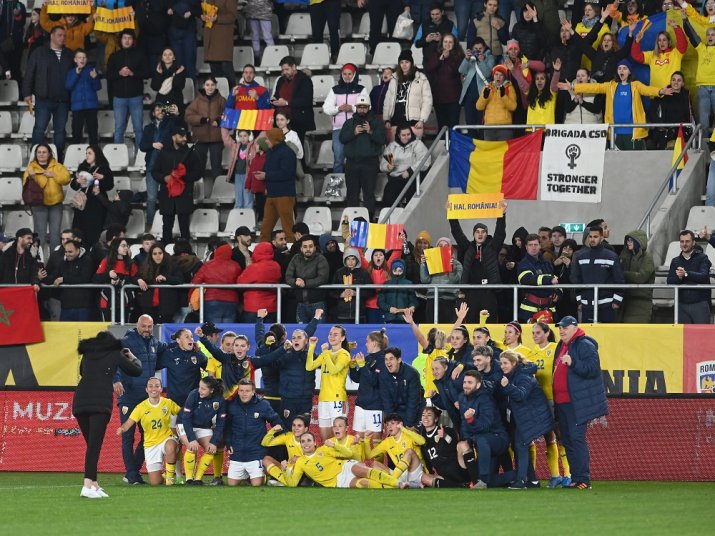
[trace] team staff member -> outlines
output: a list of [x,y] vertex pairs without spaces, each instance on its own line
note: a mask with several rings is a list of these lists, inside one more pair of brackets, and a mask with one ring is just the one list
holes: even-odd
[[347,396],[345,385],[351,358],[345,329],[340,326],[333,326],[329,332],[328,339],[329,343],[325,343],[321,346],[322,351],[320,355],[314,359],[315,348],[318,341],[317,337],[311,337],[305,367],[308,372],[319,368],[321,372],[321,382],[318,401],[318,413],[321,439],[325,440],[329,438],[332,432],[332,424],[335,418],[348,413]]
[[181,412],[181,407],[169,398],[162,397],[162,384],[159,378],[153,377],[148,380],[146,387],[148,398],[136,406],[128,418],[117,430],[118,435],[125,433],[137,422],[145,431],[143,444],[150,485],[159,485],[163,483],[162,468],[166,460],[166,486],[174,485],[176,462],[179,448],[176,440],[171,431],[170,422]]
[[[135,355],[142,365],[142,374],[135,378],[120,371],[113,378],[113,385],[117,400],[120,422],[124,424],[133,410],[138,404],[146,399],[146,387],[148,379],[154,376],[156,372],[158,355],[163,353],[169,347],[164,343],[159,341],[153,334],[154,321],[150,315],[141,315],[138,320],[135,328],[128,330],[122,339],[122,346],[130,350]],[[140,474],[140,470],[144,462],[144,431],[139,425],[140,440],[136,448],[134,447],[136,426],[132,424],[122,436],[122,456],[126,472],[123,480],[129,484],[145,484]]]
[[570,487],[578,489],[590,489],[590,458],[586,435],[588,423],[594,419],[608,414],[608,406],[603,382],[597,342],[582,331],[574,317],[568,315],[558,323],[561,340],[556,347],[553,374],[553,390],[556,415],[562,440],[572,471],[573,482]]
[[[226,413],[222,381],[212,377],[208,376],[200,381],[198,389],[193,390],[189,395],[184,405],[177,427],[179,439],[186,449],[184,457],[184,472],[186,476],[186,485],[203,485],[202,478],[223,440],[223,432]],[[196,468],[196,457],[200,446],[205,451]]]
[[457,432],[454,428],[438,425],[441,414],[440,410],[433,406],[423,408],[421,421],[422,427],[421,432],[426,442],[420,447],[429,472],[442,478],[435,479],[435,487],[464,487],[468,485],[470,480],[469,474],[466,470],[463,459],[457,448],[459,437]]
[[382,434],[382,404],[379,387],[379,380],[380,370],[385,368],[384,353],[389,341],[384,328],[379,331],[370,332],[366,339],[367,356],[359,352],[351,358],[349,374],[350,380],[359,384],[355,404],[355,410],[353,418],[353,430],[360,438],[368,434]]
[[415,427],[418,422],[423,396],[419,373],[412,367],[402,361],[402,351],[396,347],[390,347],[385,350],[385,367],[380,371],[379,380],[380,395],[384,413],[398,413],[407,427]]
[[[439,357],[432,362],[432,371],[436,390],[432,390],[429,394],[432,404],[446,411],[455,427],[459,428],[461,425],[461,416],[458,406],[458,398],[462,391],[463,381],[463,373],[464,367],[454,361],[450,361],[447,357]],[[472,369],[473,365],[468,365],[468,369]],[[459,366],[459,370],[455,371]]]
[[255,391],[255,384],[249,379],[242,379],[239,383],[237,397],[230,401],[227,407],[227,416],[225,426],[225,449],[231,458],[228,471],[228,486],[235,486],[244,480],[250,479],[251,486],[263,486],[265,474],[262,461],[265,455],[265,450],[261,443],[266,433],[266,424],[269,423],[273,426],[279,425],[281,420],[268,402],[258,398]]

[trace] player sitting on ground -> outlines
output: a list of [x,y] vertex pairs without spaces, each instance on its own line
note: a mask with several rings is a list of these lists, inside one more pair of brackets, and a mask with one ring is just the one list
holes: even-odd
[[362,444],[358,435],[354,436],[348,433],[348,419],[344,416],[339,416],[334,419],[332,428],[334,436],[328,440],[337,445],[339,445],[349,449],[353,452],[351,459],[358,461],[364,461],[364,454]]
[[435,407],[424,407],[421,420],[422,428],[422,435],[426,442],[420,447],[429,471],[433,474],[443,478],[435,480],[435,487],[465,487],[469,485],[470,477],[461,454],[457,449],[459,438],[455,429],[450,427],[438,426],[441,411]]
[[270,429],[260,444],[265,447],[272,447],[280,445],[285,445],[287,452],[288,460],[280,462],[283,470],[287,469],[291,470],[297,460],[302,454],[302,448],[300,442],[300,438],[308,429],[310,425],[310,415],[297,415],[292,420],[292,428],[290,432],[286,431],[284,432],[282,426],[278,425]]

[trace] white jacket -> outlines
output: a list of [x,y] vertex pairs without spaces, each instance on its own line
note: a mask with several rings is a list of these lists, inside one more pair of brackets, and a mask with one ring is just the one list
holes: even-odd
[[[426,122],[431,112],[433,104],[432,94],[430,84],[426,76],[422,72],[417,71],[414,79],[410,84],[407,91],[407,100],[405,112],[407,121],[419,121]],[[388,87],[384,101],[383,114],[383,119],[388,122],[392,117],[394,113],[396,101],[398,84],[396,76],[393,75]]]
[[296,132],[290,129],[285,135],[285,140],[286,144],[291,144],[296,147],[291,146],[291,150],[292,148],[296,154],[298,160],[300,160],[304,157],[304,153],[303,146]]
[[[390,176],[395,177],[399,176],[402,172],[409,169],[413,171],[427,153],[428,149],[421,140],[416,139],[405,146],[400,145],[395,141],[391,142],[385,149],[383,156],[380,160],[380,170]],[[388,172],[388,164],[387,155],[391,153],[393,156],[393,163],[395,167],[392,171]],[[428,157],[424,165],[425,168],[431,166],[431,158]]]
[[[325,114],[332,117],[333,126],[333,130],[337,130],[341,129],[344,123],[353,116],[355,109],[355,103],[360,96],[363,96],[369,100],[369,94],[364,86],[360,93],[343,94],[336,95],[332,87],[322,107]],[[338,107],[344,104],[348,104],[352,106],[351,112],[340,112]]]
[[[595,114],[585,108],[580,104],[579,103],[572,111],[565,114],[563,124],[598,124],[603,123],[603,114]],[[596,95],[592,94],[582,94],[583,100],[589,103],[593,103]],[[569,90],[572,99],[576,95]]]

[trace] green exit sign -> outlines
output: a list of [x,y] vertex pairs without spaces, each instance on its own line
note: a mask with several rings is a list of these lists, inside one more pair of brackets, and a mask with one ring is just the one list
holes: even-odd
[[583,233],[585,230],[585,223],[561,223],[560,225],[564,227],[567,233]]

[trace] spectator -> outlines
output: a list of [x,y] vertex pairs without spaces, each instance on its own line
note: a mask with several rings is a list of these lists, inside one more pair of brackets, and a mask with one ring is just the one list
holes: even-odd
[[318,309],[326,310],[326,291],[319,288],[320,286],[329,283],[329,267],[326,259],[317,249],[315,238],[309,234],[300,238],[300,254],[293,257],[286,269],[285,282],[295,289],[295,294],[297,302],[296,316],[298,323],[308,323]]
[[[484,87],[476,103],[477,110],[483,112],[484,125],[511,125],[513,114],[517,107],[517,92],[507,79],[508,69],[503,65],[496,65],[492,70],[493,81]],[[484,139],[490,141],[501,141],[513,138],[512,131],[506,127],[502,129],[488,129],[484,131]]]
[[172,142],[160,150],[151,172],[153,179],[159,183],[158,197],[159,201],[159,209],[163,219],[162,241],[166,244],[171,243],[173,236],[172,232],[175,217],[178,217],[180,232],[182,238],[190,239],[189,225],[194,206],[193,195],[193,185],[195,181],[199,180],[202,164],[195,151],[187,146],[188,133],[183,125],[175,125],[172,132]]
[[[568,87],[563,94],[569,97],[562,97],[564,115],[563,124],[599,124],[603,122],[603,100],[600,95],[590,94],[575,94],[569,82],[559,83],[560,88]],[[588,70],[584,69],[578,69],[573,83],[589,83],[591,80]]]
[[[229,244],[224,243],[216,248],[212,259],[206,262],[198,271],[192,280],[192,284],[226,284],[231,285],[236,284],[238,278],[242,271],[240,266],[231,259],[232,250]],[[216,323],[234,323],[236,319],[239,296],[237,289],[206,288],[204,292],[204,320]]]
[[139,150],[145,152],[146,178],[146,227],[151,228],[155,214],[159,187],[159,182],[153,179],[152,170],[161,150],[172,143],[172,133],[175,121],[175,116],[167,114],[163,106],[157,103],[152,106],[150,121],[143,129]]
[[[420,265],[420,282],[424,284],[443,285],[455,285],[460,283],[463,271],[463,266],[457,259],[452,248],[451,240],[447,237],[442,237],[437,240],[436,247],[449,247],[452,252],[451,261],[451,272],[430,274],[427,268],[427,263],[423,261]],[[453,289],[440,289],[438,296],[438,306],[439,322],[444,323],[451,321],[454,315],[455,306],[455,302],[457,295],[457,291]],[[437,319],[434,315],[434,290],[430,289],[427,291],[426,320],[429,323],[437,323]]]
[[[455,40],[459,38],[460,34],[455,24],[445,16],[444,5],[435,1],[430,7],[430,20],[422,23],[417,30],[414,40],[414,45],[418,48],[423,48],[423,59],[426,66],[432,55],[440,56],[438,49],[443,37],[448,34],[452,34],[455,38]],[[466,31],[466,22],[468,19],[464,21],[464,27]]]
[[48,1],[42,5],[40,13],[40,24],[44,31],[52,34],[54,29],[58,27],[63,29],[65,33],[65,44],[70,51],[75,51],[78,49],[84,48],[85,40],[93,30],[94,26],[94,8],[85,20],[74,14],[63,14],[58,21],[53,21],[48,14]]
[[[662,98],[652,101],[651,105],[650,116],[654,122],[684,124],[693,123],[693,117],[691,107],[690,93],[685,87],[684,75],[679,71],[675,71],[671,77],[669,87],[673,91],[671,95],[666,95]],[[680,128],[667,128],[651,129],[648,142],[649,147],[660,150],[673,148]],[[683,130],[686,140],[692,133],[692,129],[684,125]]]
[[[655,279],[655,267],[652,255],[647,250],[647,238],[645,232],[638,230],[634,230],[626,235],[623,249],[620,255],[620,262],[626,284],[653,284]],[[650,324],[652,315],[652,289],[635,289],[625,291],[625,301],[623,309],[622,322],[629,323]]]
[[250,196],[254,199],[253,206],[255,211],[257,224],[257,228],[261,228],[264,215],[264,210],[266,199],[266,184],[265,180],[258,180],[255,175],[256,172],[264,171],[266,156],[269,149],[268,141],[264,136],[255,141],[257,149],[255,154],[248,163],[246,172],[245,193],[242,197],[244,206]]
[[184,284],[184,278],[182,272],[165,250],[163,245],[157,243],[151,246],[147,257],[139,268],[137,275],[137,283],[142,291],[138,293],[136,300],[138,308],[142,314],[150,315],[160,323],[166,323],[171,322],[179,305],[179,290],[171,288],[170,285]]
[[29,56],[25,70],[22,89],[22,93],[27,104],[31,106],[33,94],[35,98],[34,108],[35,118],[31,141],[33,145],[41,144],[51,119],[54,126],[54,134],[53,139],[58,151],[58,160],[63,153],[65,142],[65,127],[67,120],[69,105],[69,96],[63,84],[56,82],[66,80],[68,71],[72,68],[72,52],[65,47],[65,30],[59,26],[55,26],[50,34],[50,40],[47,46],[40,47]]
[[624,46],[619,49],[614,35],[608,32],[609,27],[604,24],[608,16],[605,12],[599,21],[584,35],[578,34],[578,26],[576,32],[572,33],[572,38],[576,40],[587,60],[582,62],[582,67],[591,70],[591,77],[598,82],[606,82],[612,80],[616,74],[618,63],[629,56],[633,40],[633,36],[636,26],[635,22],[630,23],[627,37]]
[[157,243],[157,241],[154,235],[147,233],[141,236],[141,247],[136,255],[132,259],[135,264],[140,268],[148,257],[149,251],[153,245]]
[[[191,245],[189,241],[181,238],[177,238],[174,244],[174,248],[173,261],[181,273],[183,277],[182,283],[186,284],[190,283],[195,275],[201,267],[202,263],[192,250]],[[174,316],[174,322],[184,322],[190,311],[188,304],[188,292],[179,292],[179,309]]]
[[[409,125],[405,124],[399,126],[396,132],[395,140],[387,145],[380,161],[380,171],[387,173],[387,183],[384,190],[382,203],[386,206],[392,206],[397,199],[413,173],[415,168],[428,153],[428,149],[421,140],[418,140]],[[416,187],[414,182],[403,198],[405,204],[413,197]],[[431,159],[428,155],[423,165],[426,170],[431,164]]]
[[297,70],[295,57],[287,56],[280,60],[281,75],[276,82],[271,101],[277,112],[289,112],[292,123],[292,128],[296,131],[301,143],[305,140],[305,133],[315,129],[313,105],[313,87],[312,80],[302,71]]
[[480,5],[480,1],[470,0],[457,0],[454,4],[454,12],[456,19],[456,24],[458,33],[455,37],[455,42],[458,38],[461,40],[467,40],[468,31],[471,21],[483,13],[485,5]]
[[[574,254],[578,248],[576,241],[572,239],[565,239],[561,247],[559,255],[553,262],[556,276],[563,282],[571,282],[571,264]],[[578,306],[576,302],[576,293],[574,289],[569,289],[564,291],[561,298],[556,304],[557,318],[563,318],[567,316],[577,316],[578,312]]]
[[126,128],[128,116],[130,115],[135,136],[135,149],[141,147],[142,136],[136,134],[142,132],[142,116],[144,87],[142,81],[150,76],[149,68],[144,53],[135,47],[135,32],[130,29],[124,29],[120,35],[120,50],[111,55],[108,61],[107,70],[108,91],[113,97],[112,105],[115,115],[114,143],[124,143],[124,135]]
[[485,50],[490,50],[494,57],[501,57],[503,53],[503,45],[505,45],[509,36],[509,25],[501,18],[497,12],[499,7],[499,0],[484,0],[484,10],[475,17],[468,26],[466,36],[467,48],[472,50],[477,42],[477,38],[481,38],[483,42]]
[[[240,274],[236,282],[240,284],[279,284],[282,280],[281,266],[274,259],[273,247],[270,243],[264,242],[256,245],[253,254],[251,263]],[[243,289],[243,308],[242,321],[246,323],[255,323],[260,309],[265,309],[273,319],[277,311],[277,299],[276,290],[268,288],[260,289]]]
[[232,90],[226,103],[226,107],[236,109],[268,109],[271,107],[269,90],[255,81],[255,67],[250,64],[243,66],[242,77],[236,86],[232,86]]
[[554,256],[554,248],[551,240],[552,228],[545,226],[541,226],[538,231],[538,235],[540,244],[541,253],[548,262],[553,262]]
[[147,59],[147,64],[151,66],[156,65],[160,60],[161,54],[164,48],[168,43],[167,33],[169,25],[169,10],[171,6],[169,0],[138,0],[134,3],[135,17],[135,22],[138,28],[138,33],[139,37],[137,45]]
[[[262,51],[260,45],[260,41],[261,35],[267,47],[274,45],[272,29],[273,3],[271,0],[256,0],[246,4],[244,8],[245,15],[250,25],[253,49],[256,60],[260,57]],[[232,44],[233,39],[229,40]]]
[[75,68],[69,70],[65,86],[71,95],[72,123],[72,143],[78,144],[81,140],[83,127],[86,125],[90,145],[98,145],[98,134],[97,111],[99,107],[97,92],[101,87],[99,76],[94,66],[87,66],[87,53],[82,49],[78,49],[74,55]]
[[[266,154],[266,160],[262,171],[253,171],[254,178],[260,181],[265,181],[267,190],[266,195],[265,211],[262,223],[259,242],[267,241],[276,223],[280,218],[282,229],[292,229],[294,221],[294,210],[296,195],[296,167],[297,161],[295,153],[286,145],[283,131],[277,127],[266,131],[266,138],[269,149]],[[292,231],[286,234],[289,241],[294,240]]]
[[285,142],[288,147],[291,148],[296,155],[297,160],[302,160],[304,156],[303,144],[297,132],[291,129],[291,115],[289,111],[285,111],[281,112],[276,112],[274,118],[276,127],[282,130],[285,138]]
[[582,330],[574,317],[569,316],[562,319],[559,323],[560,340],[554,352],[553,392],[556,419],[559,425],[560,439],[566,450],[566,455],[570,465],[573,481],[570,487],[577,489],[590,489],[590,460],[586,433],[589,421],[608,414],[608,406],[604,388],[597,343]]
[[126,226],[118,223],[111,223],[106,226],[106,230],[100,234],[100,237],[97,243],[91,245],[91,253],[93,264],[93,266],[98,266],[101,262],[108,254],[112,243],[116,240],[124,238],[126,233]]
[[407,122],[416,129],[416,133],[420,138],[424,128],[424,124],[429,118],[433,103],[431,87],[427,78],[423,73],[419,72],[414,64],[412,53],[408,50],[404,50],[399,54],[397,74],[390,82],[385,98],[383,110],[383,118],[387,127],[395,126]]
[[161,59],[153,69],[151,79],[151,87],[156,93],[156,103],[163,105],[166,111],[172,115],[183,115],[184,104],[183,91],[186,83],[187,75],[185,66],[178,62],[174,50],[167,47],[162,52]]
[[[100,310],[102,321],[113,321],[111,310],[114,303],[115,311],[119,309],[119,294],[118,289],[129,284],[136,284],[138,268],[131,260],[129,246],[126,239],[117,237],[113,239],[109,245],[107,256],[101,261],[92,279],[92,283],[103,284],[110,284],[114,287],[110,290],[103,288],[100,292]],[[130,293],[124,293],[125,306],[133,304]]]
[[395,71],[390,67],[386,67],[382,69],[380,76],[380,83],[376,86],[374,86],[370,92],[371,108],[378,119],[383,120],[383,112],[384,102],[390,82]]
[[[115,31],[99,31],[95,29],[93,33],[96,40],[96,48],[97,60],[100,71],[104,72],[109,58],[112,54],[118,50],[120,46],[119,41],[119,36],[123,27]],[[121,8],[124,4],[117,0],[104,0],[100,6],[110,9]],[[136,24],[130,26],[136,29]]]
[[[28,53],[28,57],[35,49],[44,45],[47,40],[47,35],[40,24],[40,15],[41,9],[35,7],[30,14],[30,21],[24,33],[23,40],[23,49],[27,49]],[[21,76],[23,73],[18,69],[17,74],[13,73],[17,80],[21,80]],[[19,56],[20,50],[17,50]]]
[[313,43],[323,43],[324,39],[323,35],[325,30],[326,22],[328,27],[330,39],[331,65],[336,62],[340,46],[340,13],[341,11],[340,0],[311,0],[309,7]]
[[25,284],[34,286],[37,293],[40,290],[38,273],[42,267],[39,263],[35,256],[32,255],[31,248],[33,244],[33,234],[31,229],[27,228],[21,228],[15,234],[15,238],[14,242],[10,242],[0,254],[0,284]]
[[[356,319],[356,307],[360,310],[359,319],[362,324],[365,320],[365,301],[374,294],[374,290],[361,289],[359,302],[355,288],[346,288],[342,290],[338,289],[330,291],[336,301],[333,316],[336,321],[346,323],[354,323]],[[361,285],[372,284],[370,276],[360,265],[360,255],[357,249],[347,246],[342,256],[344,266],[336,271],[331,281],[337,285]]]
[[31,179],[43,189],[43,204],[30,207],[33,219],[33,226],[43,242],[49,244],[51,251],[60,245],[60,235],[62,219],[62,205],[64,198],[63,187],[70,183],[70,175],[68,170],[56,160],[49,145],[40,142],[35,148],[34,158],[29,163],[23,175],[23,186]]
[[289,251],[287,245],[286,233],[282,229],[278,229],[271,232],[271,244],[273,248],[273,258],[279,265],[281,269],[281,281],[283,280],[288,264],[290,261]]
[[[333,128],[332,133],[332,145],[334,157],[333,173],[345,173],[345,159],[344,146],[340,139],[340,131],[344,123],[352,117],[355,110],[354,105],[360,97],[369,97],[365,87],[358,83],[359,79],[356,66],[350,62],[342,66],[341,77],[337,85],[333,86],[327,96],[322,108],[325,114],[332,117]],[[316,6],[321,6],[324,2]],[[325,0],[331,2],[334,0]]]
[[[399,249],[390,258],[390,262],[387,261],[385,251],[381,249],[373,249],[370,261],[368,265],[362,258],[362,265],[367,264],[366,269],[371,279],[371,283],[377,285],[383,285],[391,278],[388,265],[394,260],[400,257]],[[378,289],[374,295],[368,298],[365,304],[366,312],[366,320],[368,324],[384,324],[384,314],[378,304],[378,296],[380,291]]]
[[438,46],[437,53],[432,55],[425,62],[425,68],[430,82],[430,86],[433,90],[433,100],[439,129],[445,126],[451,129],[459,122],[459,99],[462,87],[461,75],[459,69],[465,54],[461,46],[452,34],[445,34]]
[[[482,37],[477,37],[471,47],[465,51],[465,56],[459,67],[459,71],[464,77],[460,98],[460,103],[464,110],[465,123],[469,125],[479,125],[483,123],[483,112],[476,109],[476,102],[485,87],[489,82],[495,59]],[[479,130],[470,131],[470,135],[481,139],[484,135]]]
[[551,262],[546,260],[541,250],[541,245],[538,235],[530,234],[526,238],[526,255],[519,263],[516,272],[518,276],[518,283],[522,285],[544,287],[536,289],[527,289],[519,307],[518,320],[522,323],[527,323],[533,320],[541,311],[547,310],[556,315],[555,303],[560,299],[561,291],[553,286],[559,283],[558,278],[554,275],[555,271]]
[[370,99],[365,95],[359,95],[355,105],[356,114],[343,124],[340,134],[340,142],[345,145],[346,165],[347,205],[355,207],[360,205],[360,191],[362,191],[363,202],[368,211],[371,220],[375,215],[375,189],[380,157],[385,141],[385,132],[383,124],[370,112]]
[[[575,254],[571,263],[571,282],[575,284],[590,285],[609,283],[623,284],[624,280],[622,271],[617,254],[603,246],[604,234],[603,229],[598,226],[589,227],[588,246]],[[623,304],[623,294],[621,290],[612,290],[600,288],[598,294],[598,322],[611,323],[615,321],[616,312]],[[582,322],[594,322],[595,292],[586,288],[578,288],[576,297],[581,313]]]
[[170,17],[169,27],[167,32],[170,45],[176,55],[177,61],[186,68],[186,77],[192,80],[196,80],[197,38],[197,20],[201,15],[201,9],[199,0],[180,0],[172,3],[168,10]]
[[561,64],[561,60],[557,57],[553,62],[553,75],[550,81],[546,72],[538,72],[534,75],[530,84],[526,80],[523,74],[523,69],[519,66],[515,66],[509,59],[505,60],[505,65],[510,68],[513,79],[517,82],[521,91],[522,105],[527,111],[526,124],[554,124],[556,120],[556,105]]
[[562,63],[561,73],[564,80],[573,81],[581,64],[581,48],[578,42],[572,35],[571,23],[567,20],[562,20],[559,30],[559,42],[553,45],[550,51],[550,59],[552,61],[559,57]]
[[416,309],[418,304],[416,295],[414,289],[404,289],[400,290],[399,286],[412,284],[413,283],[405,278],[405,262],[401,259],[397,259],[392,262],[390,279],[385,282],[384,287],[378,296],[378,304],[383,314],[386,323],[406,323],[402,315],[407,311],[413,314]]
[[5,43],[4,52],[7,57],[8,63],[3,72],[10,71],[13,79],[20,81],[22,78],[21,65],[23,45],[23,35],[28,14],[25,5],[19,1],[11,1],[9,2],[3,2],[0,12],[0,43]]
[[[247,172],[248,160],[250,157],[250,133],[246,130],[236,130],[236,140],[227,135],[228,131],[221,127],[221,134],[223,138],[224,145],[232,150],[232,161],[229,165],[229,173],[226,177],[227,182],[233,182],[235,190],[234,208],[253,208],[254,204],[254,194],[252,185],[257,182],[262,186],[261,193],[265,192],[265,185],[257,181],[251,181],[251,186],[247,181]],[[217,170],[221,170],[222,151],[218,151],[218,165]],[[257,150],[253,158],[257,156],[259,151]],[[234,161],[233,157],[234,152],[236,156]]]
[[217,89],[217,80],[211,76],[204,81],[203,88],[187,108],[185,114],[185,120],[191,128],[197,154],[201,162],[206,163],[207,155],[210,155],[211,173],[205,173],[204,177],[216,180],[222,171],[222,132],[220,127],[222,114],[226,104],[226,100]]
[[518,42],[521,51],[524,56],[530,60],[543,60],[546,54],[547,48],[547,36],[544,30],[544,25],[540,20],[534,3],[530,2],[526,2],[521,10],[517,21],[510,31],[510,37]]
[[[218,8],[216,14],[211,18],[204,14],[200,17],[203,23],[204,60],[210,65],[212,78],[226,77],[230,88],[236,87],[236,76],[233,61],[234,28],[236,24],[237,0],[216,0],[212,3]],[[245,5],[245,11],[252,10],[259,2],[253,2]],[[258,38],[258,33],[253,31],[254,39]]]
[[99,197],[103,197],[108,203],[107,192],[114,189],[114,180],[113,173],[105,156],[98,145],[89,145],[86,151],[85,160],[79,164],[78,169],[69,185],[71,189],[78,192],[74,195],[84,200],[77,203],[73,197],[74,215],[71,226],[80,230],[88,244],[93,244],[97,242],[105,223],[106,215],[105,203],[100,202]]
[[[605,35],[610,32],[610,24],[605,24],[610,14],[610,9],[606,9],[602,10],[599,0],[585,0],[582,14],[578,14],[576,9],[572,11],[572,22],[576,34],[583,38],[586,38],[582,45],[584,49],[587,47],[594,49],[598,49]],[[581,66],[591,70],[592,64],[591,62],[592,58],[585,49],[583,54],[587,57],[582,58]]]
[[[562,251],[562,247],[567,235],[566,230],[563,226],[559,225],[550,229],[550,249],[553,258],[552,261],[559,257]],[[544,249],[544,245],[542,241],[542,249]]]
[[252,241],[252,234],[250,230],[247,226],[240,226],[235,230],[234,239],[237,245],[233,248],[231,257],[234,262],[238,263],[242,270],[245,270],[247,266],[251,264],[252,260],[250,248]]
[[384,19],[386,20],[387,30],[390,35],[393,31],[398,17],[404,8],[402,3],[391,0],[357,0],[357,7],[363,9],[366,4],[370,23],[370,29],[368,41],[370,54],[374,54],[377,44],[383,40],[382,33],[382,24]]
[[327,260],[329,267],[329,281],[333,281],[335,273],[344,266],[344,258],[343,254],[340,250],[338,242],[330,231],[323,234],[318,237],[318,243],[320,251]]
[[414,368],[403,362],[401,349],[394,347],[388,347],[384,351],[385,366],[379,371],[379,385],[381,402],[384,414],[395,413],[399,414],[406,427],[412,427],[417,425],[423,398],[419,374]]
[[712,60],[715,55],[715,27],[711,27],[706,30],[706,37],[704,43],[699,37],[689,20],[685,20],[684,23],[685,32],[692,46],[696,51],[698,59],[695,84],[698,89],[698,121],[708,133],[711,124],[710,119],[711,112],[715,109],[715,71],[712,69],[715,64]]
[[709,284],[711,263],[700,247],[696,246],[694,233],[688,229],[680,232],[679,238],[681,250],[679,255],[671,259],[667,281],[668,285],[680,285],[686,288],[679,289],[678,304],[678,322],[686,324],[709,324],[711,320],[710,315],[710,307],[711,293],[710,289],[697,290],[691,287],[700,284]]
[[[546,71],[545,65],[542,61],[529,58],[522,53],[520,45],[518,41],[514,39],[510,39],[507,43],[506,52],[504,59],[505,63],[508,59],[512,64],[517,66],[521,65],[523,76],[530,85],[532,81],[534,73]],[[526,108],[523,103],[524,98],[521,92],[519,85],[511,74],[511,68],[509,72],[511,82],[517,95],[517,107],[513,115],[513,124],[522,124],[526,122]]]
[[631,49],[631,56],[637,63],[649,65],[650,69],[650,79],[649,84],[658,87],[667,87],[674,72],[680,71],[682,59],[688,46],[686,36],[681,27],[673,20],[667,20],[668,25],[672,28],[676,38],[676,46],[672,44],[670,36],[667,31],[659,32],[657,36],[654,50],[643,52],[639,44],[644,33],[639,32],[636,36]]
[[[56,273],[60,271],[61,265],[65,258],[64,244],[72,240],[76,240],[81,247],[82,243],[81,239],[75,234],[75,230],[68,228],[61,231],[60,240],[60,246],[51,251],[45,263],[45,269],[48,275]],[[4,249],[6,244],[10,243],[12,240],[11,236],[6,236],[6,241],[0,239],[0,252]]]

